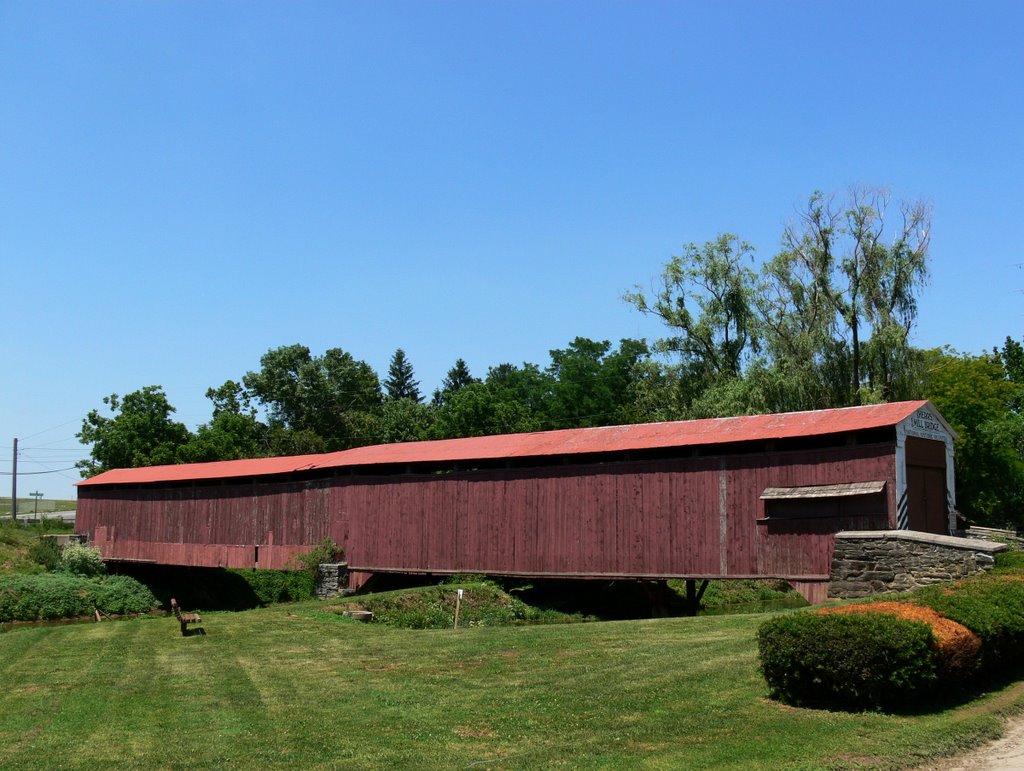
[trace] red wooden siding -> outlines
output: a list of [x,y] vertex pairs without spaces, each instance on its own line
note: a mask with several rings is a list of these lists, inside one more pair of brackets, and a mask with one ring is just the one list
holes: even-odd
[[[416,475],[328,476],[308,482],[265,481],[220,485],[184,483],[164,488],[86,486],[79,489],[78,524],[109,558],[210,566],[279,568],[327,536],[344,546],[350,567],[357,571],[456,572],[549,576],[671,577],[772,576],[821,580],[829,572],[835,530],[885,527],[894,525],[895,447],[885,443],[816,450]],[[764,504],[759,498],[765,487],[814,485],[886,480],[885,512],[880,515],[763,522]]]

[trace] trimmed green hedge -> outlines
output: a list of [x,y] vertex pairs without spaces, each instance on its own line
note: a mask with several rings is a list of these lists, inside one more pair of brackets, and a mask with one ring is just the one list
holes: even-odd
[[[932,631],[928,624],[881,613],[834,614],[800,613],[778,617],[763,624],[758,633],[762,670],[773,696],[789,703],[852,709],[901,707],[922,703],[921,698],[940,687],[949,694],[964,686],[964,673],[945,668]],[[988,678],[1020,671],[1020,652],[1024,647],[1024,552],[1005,552],[996,556],[996,567],[991,573],[952,583],[938,584],[900,598],[912,605],[931,609],[967,628],[981,639],[981,668]],[[884,603],[892,596],[877,598]]]
[[932,631],[928,624],[879,613],[849,614],[822,614],[805,612],[781,616],[767,622],[759,628],[758,641],[762,671],[774,697],[794,705],[839,707],[847,709],[893,708],[908,705],[932,691],[937,682],[936,647]]
[[148,612],[160,604],[149,589],[134,579],[124,576],[114,576],[102,578],[88,578],[65,573],[49,573],[45,574],[13,576],[0,580],[0,621],[28,621],[77,617],[91,615],[97,609],[105,613],[119,614]]
[[917,592],[912,596],[912,603],[930,608],[963,625],[979,636],[982,641],[982,668],[991,671],[1007,663],[1015,663],[1024,644],[1024,581],[1021,576],[996,575],[968,579],[953,585],[936,585]]

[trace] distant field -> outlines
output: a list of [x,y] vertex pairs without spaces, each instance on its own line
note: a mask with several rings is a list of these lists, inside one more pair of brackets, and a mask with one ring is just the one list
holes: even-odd
[[[38,506],[38,512],[73,511],[77,508],[77,500],[72,500],[39,499]],[[35,498],[24,498],[18,497],[18,514],[25,514],[37,511]],[[5,515],[10,516],[12,509],[12,500],[10,496],[0,499],[0,517]]]
[[66,767],[403,768],[536,768],[550,766],[621,768],[902,768],[997,736],[1001,723],[995,712],[1019,708],[1020,687],[1007,688],[962,708],[917,716],[839,713],[789,708],[769,701],[756,662],[755,631],[765,616],[725,616],[544,626],[415,631],[360,624],[320,612],[315,602],[236,613],[203,613],[207,635],[181,638],[176,621],[166,618],[15,629],[0,636],[0,768]]

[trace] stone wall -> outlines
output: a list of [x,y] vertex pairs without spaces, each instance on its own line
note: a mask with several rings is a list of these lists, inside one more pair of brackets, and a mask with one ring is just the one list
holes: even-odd
[[331,598],[345,595],[349,593],[348,586],[348,579],[347,562],[339,563],[322,563],[318,565],[318,569],[316,589],[316,596],[321,599]]
[[831,569],[830,598],[854,598],[889,592],[907,591],[936,583],[956,580],[992,569],[994,554],[1007,549],[1007,545],[980,540],[902,530],[887,531],[850,531],[837,533]]

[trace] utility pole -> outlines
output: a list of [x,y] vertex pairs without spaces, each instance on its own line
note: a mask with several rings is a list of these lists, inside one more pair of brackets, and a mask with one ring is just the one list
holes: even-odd
[[14,437],[13,444],[12,479],[12,522],[17,522],[17,467],[18,445],[18,439]]

